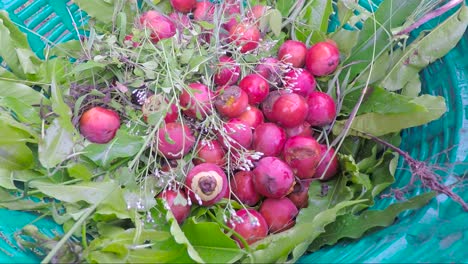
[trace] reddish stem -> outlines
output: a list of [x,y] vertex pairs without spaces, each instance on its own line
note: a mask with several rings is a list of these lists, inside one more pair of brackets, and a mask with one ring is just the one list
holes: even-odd
[[396,34],[396,36],[409,34],[412,31],[416,29],[423,24],[434,18],[435,18],[444,14],[461,3],[465,0],[452,0],[447,3],[439,8],[425,15],[420,19],[406,28]]
[[444,194],[451,198],[454,201],[460,204],[465,211],[468,211],[468,204],[457,194],[452,191],[450,187],[442,184],[439,180],[440,176],[430,169],[430,167],[424,162],[418,161],[411,157],[409,153],[404,151],[397,147],[379,138],[366,133],[364,134],[374,141],[393,150],[402,156],[410,167],[410,171],[412,172],[412,178],[410,184],[412,183],[415,176],[419,178],[423,184],[423,185],[440,194]]

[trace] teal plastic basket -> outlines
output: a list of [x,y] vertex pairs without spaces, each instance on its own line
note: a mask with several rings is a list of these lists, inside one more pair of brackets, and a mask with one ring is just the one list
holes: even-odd
[[[303,263],[406,263],[426,262],[439,263],[443,262],[460,263],[468,261],[468,252],[466,248],[468,241],[468,214],[462,210],[460,206],[443,195],[439,195],[433,202],[418,211],[401,214],[395,224],[387,228],[371,233],[356,241],[343,241],[332,247],[326,247],[315,253],[302,257],[298,262]],[[427,160],[431,163],[461,163],[448,172],[449,177],[445,177],[446,184],[453,183],[456,177],[468,173],[468,153],[468,58],[468,34],[465,34],[461,41],[448,55],[427,67],[420,75],[422,82],[422,93],[444,96],[449,111],[441,118],[429,124],[404,131],[401,148],[409,152],[414,159]],[[7,10],[11,18],[27,36],[33,50],[41,57],[44,47],[77,38],[76,27],[86,22],[86,15],[72,1],[60,0],[2,0],[0,4],[0,9]],[[52,235],[63,230],[49,218],[41,219],[33,213],[12,211],[0,209],[0,263],[37,263],[41,260],[31,253],[22,250],[15,244],[14,233],[28,224],[35,223],[45,234]],[[396,177],[398,181],[391,187],[398,188],[408,182],[411,176],[405,167],[401,159]],[[387,198],[377,202],[374,208],[384,208],[393,201]],[[457,193],[468,201],[468,190],[456,189]],[[430,27],[440,22],[441,17],[423,26],[420,30]],[[438,155],[447,149],[451,149],[443,155]],[[368,1],[361,1],[365,8]],[[415,193],[422,191],[416,187]],[[373,1],[377,4],[382,1]]]

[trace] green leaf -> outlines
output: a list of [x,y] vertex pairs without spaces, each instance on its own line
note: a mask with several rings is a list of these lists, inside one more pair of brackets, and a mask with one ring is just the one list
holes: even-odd
[[353,49],[357,43],[359,35],[359,31],[354,31],[343,29],[339,29],[339,30],[335,32],[332,36],[332,40],[336,42],[340,52],[344,57],[348,57]]
[[269,22],[269,26],[274,35],[277,37],[280,35],[282,27],[282,16],[280,11],[276,9],[272,9],[268,11]]
[[0,130],[2,134],[0,138],[0,145],[4,144],[17,143],[26,142],[30,136],[26,131],[17,128],[9,125],[8,123],[1,119],[0,120]]
[[402,95],[410,97],[417,97],[420,93],[422,88],[422,84],[419,75],[415,75],[403,88],[401,92]]
[[236,243],[223,232],[218,224],[211,222],[204,222],[196,223],[193,218],[189,218],[183,226],[182,229],[187,238],[203,259],[208,263],[233,263],[241,258],[243,254]]
[[463,4],[460,10],[442,23],[425,36],[419,39],[406,47],[401,57],[390,69],[385,77],[381,82],[381,85],[388,90],[393,91],[401,89],[404,87],[417,76],[419,72],[429,64],[442,57],[455,47],[461,38],[465,34],[468,23],[468,7]]
[[296,2],[295,0],[277,0],[276,3],[275,8],[280,11],[283,17],[287,17],[289,14],[289,12]]
[[33,124],[37,125],[42,123],[38,109],[31,106],[31,104],[25,102],[19,99],[12,97],[7,97],[1,98],[0,96],[0,106],[3,106],[8,109],[14,112],[14,114],[17,120],[25,124]]
[[43,94],[22,83],[14,81],[6,81],[0,79],[0,97],[11,97],[21,101],[28,105],[38,105],[42,102],[47,102]]
[[4,123],[13,128],[15,128],[24,132],[25,132],[30,135],[36,139],[40,139],[39,131],[31,126],[27,124],[19,122],[12,117],[11,114],[4,111],[0,111],[0,122]]
[[[384,1],[382,3],[374,14],[376,19],[372,18],[367,19],[363,26],[362,30],[359,34],[358,42],[351,53],[351,56],[346,59],[344,63],[359,62],[351,67],[351,79],[365,70],[371,63],[374,46],[375,44],[376,55],[380,54],[384,51],[390,48],[392,36],[387,33],[392,31],[390,29],[403,25],[409,15],[418,7],[420,0],[390,0]],[[374,28],[374,21],[376,24],[376,28]]]
[[57,56],[61,57],[62,56],[74,58],[79,58],[83,51],[82,43],[78,40],[70,40],[65,42],[56,44],[52,47],[51,48],[48,54],[51,58],[53,56]]
[[310,40],[314,43],[325,40],[325,35],[328,30],[328,24],[330,16],[333,11],[332,4],[332,0],[315,0],[311,1],[307,1],[305,7],[303,7],[299,15],[295,20],[293,33],[298,40],[305,42],[308,44]]
[[27,147],[25,143],[8,143],[0,145],[0,168],[11,170],[24,170],[32,168],[34,165],[34,159],[32,151]]
[[[0,188],[0,208],[5,208],[11,210],[24,210],[22,211],[31,210],[37,210],[50,207],[50,204],[39,200],[22,199],[18,199],[18,196],[15,195],[10,192]],[[12,202],[7,202],[7,201],[11,201]]]
[[171,211],[167,209],[166,215],[166,219],[168,222],[170,226],[170,232],[177,244],[184,246],[186,249],[186,251],[192,260],[197,262],[200,263],[205,263],[205,262],[201,257],[197,250],[194,247],[181,229],[173,215]]
[[309,251],[315,251],[326,245],[333,245],[343,238],[349,238],[356,239],[361,237],[367,231],[379,227],[385,227],[394,223],[396,217],[403,211],[420,208],[427,204],[436,195],[433,191],[428,193],[422,194],[403,202],[392,204],[383,210],[372,210],[366,211],[358,215],[349,214],[338,216],[335,222],[331,223],[325,227],[325,232],[318,237],[309,247]]
[[127,204],[124,198],[124,192],[122,188],[117,188],[107,196],[96,209],[96,215],[107,215],[114,216],[119,219],[126,219],[131,217],[131,211],[127,209]]
[[[393,114],[401,113],[418,112],[425,112],[427,108],[414,102],[413,103],[414,98],[409,97],[392,92],[390,92],[380,87],[369,88],[364,101],[359,108],[358,115],[366,113]],[[344,98],[343,103],[343,110],[350,112],[354,107],[358,100],[361,95],[361,90],[357,90],[349,94]]]
[[71,121],[72,117],[72,112],[69,106],[64,102],[61,88],[57,84],[54,77],[51,84],[51,98],[52,108],[54,112],[58,115],[57,119],[61,127],[67,132],[73,135],[76,131]]
[[80,163],[76,163],[68,166],[67,167],[67,171],[70,177],[77,179],[82,179],[80,180],[88,181],[92,179],[93,174],[91,170],[85,165]]
[[[368,113],[357,116],[353,121],[351,128],[351,133],[353,134],[360,135],[360,133],[367,133],[376,136],[380,136],[395,132],[398,132],[404,129],[421,125],[428,123],[441,117],[446,111],[446,107],[444,98],[439,96],[423,95],[412,100],[411,102],[418,104],[426,109],[423,111],[415,111],[403,113],[386,114],[372,113]],[[333,128],[333,134],[339,134],[346,120],[336,122]]]
[[12,175],[12,171],[6,169],[0,168],[0,187],[7,189],[11,189],[12,190],[16,189],[15,185],[13,184]]
[[101,224],[98,226],[101,237],[92,241],[89,246],[87,260],[91,262],[102,263],[163,263],[170,262],[173,256],[177,254],[176,249],[171,251],[160,250],[159,248],[144,246],[143,245],[153,244],[170,238],[169,232],[146,229],[138,229],[132,228],[125,230],[113,225],[107,224]]
[[114,11],[114,1],[98,0],[93,1],[85,0],[74,0],[74,2],[78,5],[80,9],[84,11],[89,15],[99,21],[106,23],[110,23],[113,21]]
[[272,263],[277,261],[280,259],[285,260],[292,251],[297,248],[294,252],[293,258],[289,262],[295,262],[298,258],[304,254],[307,248],[303,243],[308,245],[319,235],[325,231],[324,227],[333,222],[343,209],[365,201],[366,200],[356,200],[354,201],[345,201],[338,204],[332,208],[322,211],[313,218],[310,213],[312,206],[301,210],[301,213],[306,221],[297,221],[294,227],[278,234],[273,234],[258,242],[251,245],[251,247],[257,249],[250,255],[250,259],[244,259],[244,263],[252,261],[255,263]]
[[30,183],[31,187],[35,188],[46,195],[68,203],[75,203],[80,201],[84,201],[90,204],[98,204],[105,200],[112,192],[119,188],[120,188],[115,181],[110,180],[105,182],[90,182],[76,183],[72,185],[56,184],[34,181]]
[[14,74],[19,77],[27,79],[37,72],[38,66],[41,62],[30,49],[27,39],[24,33],[20,31],[16,25],[10,20],[7,12],[2,10],[0,13],[0,46],[2,47],[0,50],[0,55]]
[[72,154],[74,145],[73,138],[73,134],[66,130],[60,123],[57,117],[45,131],[45,136],[39,144],[39,160],[44,167],[49,168],[53,168],[58,164],[64,161]]
[[309,188],[309,202],[308,211],[307,215],[299,214],[296,220],[299,222],[304,221],[309,221],[309,218],[312,218],[321,213],[321,212],[330,208],[341,202],[351,200],[354,195],[353,191],[348,185],[348,179],[340,174],[337,178],[327,182],[313,181]]
[[116,134],[113,140],[108,143],[104,144],[90,144],[86,146],[83,150],[85,152],[84,155],[89,158],[93,161],[100,166],[105,168],[109,167],[111,163],[115,160],[119,158],[123,158],[132,156],[136,154],[143,146],[144,142],[144,138],[139,136],[130,135],[127,131],[123,129],[119,129]]

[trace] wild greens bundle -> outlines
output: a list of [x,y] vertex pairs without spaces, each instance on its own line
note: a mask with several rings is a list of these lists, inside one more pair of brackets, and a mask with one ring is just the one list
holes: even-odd
[[[294,262],[304,254],[338,242],[342,238],[359,238],[369,230],[390,225],[402,211],[421,208],[438,193],[445,193],[467,208],[466,204],[446,186],[439,183],[436,174],[398,148],[401,130],[434,121],[446,112],[445,98],[421,93],[420,70],[450,51],[465,33],[468,22],[468,10],[463,1],[451,1],[440,7],[433,0],[389,0],[365,8],[352,1],[225,1],[219,2],[181,0],[141,1],[74,0],[88,20],[85,25],[76,24],[78,39],[64,43],[51,43],[39,56],[32,51],[25,36],[4,12],[0,12],[1,65],[0,73],[0,207],[12,210],[32,211],[41,216],[48,216],[63,227],[64,233],[55,239],[44,236],[33,224],[22,230],[17,242],[49,262],[129,262],[217,262]],[[398,160],[401,156],[421,181],[433,190],[392,204],[383,210],[369,210],[384,191],[394,183]],[[415,35],[409,33],[420,24],[451,9],[453,14],[431,30]]]

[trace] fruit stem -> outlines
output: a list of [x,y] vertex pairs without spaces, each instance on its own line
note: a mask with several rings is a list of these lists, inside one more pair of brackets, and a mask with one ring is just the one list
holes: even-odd
[[434,18],[438,17],[444,14],[453,8],[457,6],[462,3],[463,3],[463,0],[451,0],[444,5],[437,9],[428,13],[411,25],[397,33],[396,36],[404,35],[408,34],[419,27],[423,24]]

